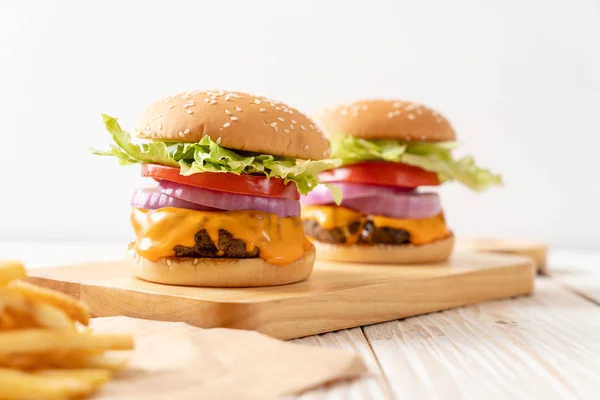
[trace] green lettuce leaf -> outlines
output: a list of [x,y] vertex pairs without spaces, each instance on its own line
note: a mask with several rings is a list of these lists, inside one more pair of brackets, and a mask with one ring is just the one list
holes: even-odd
[[332,157],[342,160],[344,165],[365,161],[382,161],[397,162],[419,167],[429,171],[437,173],[441,181],[455,180],[475,191],[482,191],[493,185],[503,185],[501,176],[493,173],[488,169],[479,167],[470,155],[456,160],[452,154],[452,150],[458,145],[454,142],[427,143],[423,142],[406,142],[394,140],[368,140],[350,137],[344,137],[333,140],[331,144],[332,152]]
[[335,203],[339,206],[341,204],[343,199],[343,195],[342,191],[340,187],[334,184],[328,183],[323,184],[327,187],[331,194]]
[[341,160],[297,160],[293,158],[246,152],[238,152],[223,148],[206,136],[197,143],[189,143],[156,141],[140,144],[132,143],[130,134],[122,130],[115,118],[102,114],[104,123],[113,140],[108,151],[91,150],[93,154],[97,155],[117,157],[121,164],[150,163],[179,167],[182,175],[188,175],[204,172],[218,172],[239,174],[257,174],[284,179],[285,183],[294,182],[301,194],[307,194],[318,185],[318,174],[325,170],[337,167],[341,164]]

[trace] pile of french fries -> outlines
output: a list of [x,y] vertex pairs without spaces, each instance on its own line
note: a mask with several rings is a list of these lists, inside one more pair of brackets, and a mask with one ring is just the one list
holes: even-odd
[[0,261],[0,399],[18,400],[23,399],[78,399],[86,397],[111,378],[114,373],[126,365],[127,359],[112,352],[133,349],[133,337],[127,334],[96,334],[89,328],[90,312],[86,304],[59,292],[39,287],[23,281],[26,276],[24,265],[15,261]]

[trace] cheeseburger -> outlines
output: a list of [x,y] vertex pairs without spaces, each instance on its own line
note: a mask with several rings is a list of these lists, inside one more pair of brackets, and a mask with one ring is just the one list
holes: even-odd
[[328,260],[354,262],[405,263],[433,262],[447,259],[452,252],[454,239],[451,230],[447,227],[438,195],[425,189],[453,179],[473,190],[480,191],[491,185],[502,184],[500,177],[476,165],[472,157],[457,159],[452,155],[456,135],[448,120],[436,111],[420,104],[404,101],[380,100],[364,100],[326,110],[319,115],[318,121],[330,140],[332,157],[342,159],[342,167],[321,172],[319,181],[335,184],[344,196],[341,206],[334,205],[332,194],[324,186],[320,186],[303,198],[302,217],[306,233],[316,245],[319,258]]
[[113,140],[109,151],[92,151],[96,155],[114,156],[123,164],[141,164],[141,175],[155,180],[155,186],[137,190],[132,196],[131,222],[136,239],[129,247],[127,258],[136,277],[158,283],[178,285],[220,287],[242,287],[280,285],[304,280],[311,274],[315,257],[315,248],[305,237],[300,216],[300,194],[308,194],[317,184],[318,173],[340,164],[326,159],[330,147],[319,129],[308,117],[286,104],[260,96],[219,90],[215,91],[192,91],[161,99],[149,107],[142,115],[134,131],[143,143],[133,143],[130,134],[122,130],[116,119],[103,115],[104,123]]

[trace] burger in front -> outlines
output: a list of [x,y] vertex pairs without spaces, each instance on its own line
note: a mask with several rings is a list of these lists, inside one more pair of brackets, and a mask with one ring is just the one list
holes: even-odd
[[452,152],[456,135],[448,120],[433,109],[411,102],[387,100],[366,100],[329,109],[321,113],[317,120],[330,140],[332,157],[343,160],[342,167],[322,172],[318,181],[335,184],[343,194],[341,206],[335,205],[331,194],[325,186],[321,185],[302,199],[303,206],[302,217],[305,231],[317,247],[319,259],[347,262],[389,263],[420,263],[441,261],[449,257],[453,248],[454,238],[451,230],[447,227],[438,194],[422,189],[455,180],[476,191],[480,191],[492,185],[502,185],[501,177],[477,166],[472,157],[454,158]]
[[312,272],[315,256],[315,248],[305,237],[300,216],[300,194],[307,194],[316,186],[319,172],[340,164],[326,159],[329,154],[329,146],[319,129],[309,118],[287,105],[261,96],[225,91],[192,91],[161,99],[146,110],[135,129],[137,136],[145,140],[139,144],[133,143],[129,134],[121,129],[116,119],[103,114],[104,124],[114,140],[109,151],[93,150],[93,154],[117,157],[122,164],[141,163],[142,176],[156,180],[157,186],[137,190],[132,197],[131,221],[136,238],[129,248],[127,258],[137,278],[164,284],[213,287],[243,287],[281,285],[305,280]]

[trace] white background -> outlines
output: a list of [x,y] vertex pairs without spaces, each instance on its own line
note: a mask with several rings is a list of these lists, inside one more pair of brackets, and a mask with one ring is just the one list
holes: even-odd
[[132,191],[142,183],[136,167],[118,167],[115,160],[87,155],[88,146],[105,147],[109,141],[99,118],[102,111],[118,117],[127,128],[150,102],[164,95],[195,88],[226,88],[262,93],[288,102],[309,113],[334,102],[363,97],[395,97],[425,102],[448,116],[464,144],[461,151],[475,154],[479,162],[503,173],[507,187],[476,195],[454,183],[442,188],[443,202],[451,226],[460,235],[508,236],[533,238],[568,247],[600,247],[599,175],[600,135],[600,6],[598,1],[305,1],[25,2],[0,0],[0,194],[0,240],[62,239],[110,242],[130,240],[128,200]]

